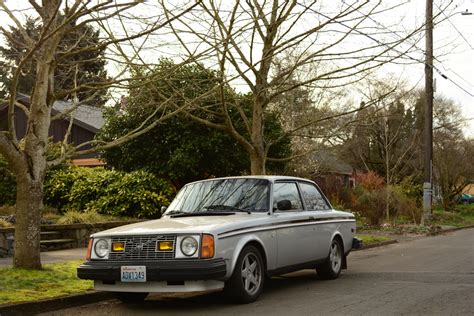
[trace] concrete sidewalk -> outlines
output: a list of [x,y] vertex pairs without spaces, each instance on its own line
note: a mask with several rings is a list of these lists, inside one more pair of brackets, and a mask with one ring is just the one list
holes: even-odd
[[[74,260],[78,260],[82,259],[85,261],[86,252],[87,248],[73,248],[75,249],[57,250],[55,251],[41,252],[41,260],[42,264],[60,262],[64,262]],[[7,267],[12,266],[13,258],[9,257],[10,258],[0,258],[0,267]]]

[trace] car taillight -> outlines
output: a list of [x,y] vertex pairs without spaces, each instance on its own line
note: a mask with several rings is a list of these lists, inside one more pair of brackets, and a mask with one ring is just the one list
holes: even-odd
[[202,238],[201,247],[201,258],[210,258],[214,257],[215,247],[214,242],[214,238],[212,235],[208,234],[203,234]]

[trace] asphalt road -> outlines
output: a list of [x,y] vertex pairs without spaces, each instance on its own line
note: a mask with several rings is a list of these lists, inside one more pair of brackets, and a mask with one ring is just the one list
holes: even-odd
[[42,315],[135,315],[312,315],[474,315],[474,229],[467,229],[440,236],[422,238],[411,241],[379,248],[375,248],[352,253],[349,258],[349,269],[344,271],[339,279],[331,281],[320,281],[314,271],[306,270],[276,278],[267,283],[262,295],[256,303],[245,305],[234,305],[227,303],[219,293],[214,293],[184,298],[170,296],[166,297],[151,296],[144,303],[135,305],[124,305],[115,300],[82,306],[49,313]]

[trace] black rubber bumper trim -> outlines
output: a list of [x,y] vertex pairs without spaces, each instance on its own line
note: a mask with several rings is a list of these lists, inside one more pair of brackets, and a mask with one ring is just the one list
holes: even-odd
[[101,261],[92,261],[86,262],[77,268],[77,275],[80,279],[97,280],[112,282],[121,280],[120,270],[122,266],[146,266],[147,281],[172,281],[195,280],[206,280],[223,278],[226,274],[226,264],[224,259],[194,259],[192,260],[179,260],[151,262],[147,261],[119,262]]
[[356,237],[353,237],[352,245],[352,249],[361,249],[363,246],[363,241],[360,239]]

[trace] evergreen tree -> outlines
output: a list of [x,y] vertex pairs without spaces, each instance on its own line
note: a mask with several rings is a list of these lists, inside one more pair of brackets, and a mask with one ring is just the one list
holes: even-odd
[[[101,156],[106,160],[108,165],[121,170],[129,171],[143,169],[168,178],[178,187],[188,182],[212,176],[231,176],[249,172],[249,156],[239,143],[225,131],[214,129],[192,120],[183,112],[155,127],[145,135],[140,136],[124,145],[102,151]],[[220,98],[215,88],[218,84],[218,73],[197,64],[184,66],[177,69],[174,63],[164,58],[154,69],[136,69],[133,81],[135,88],[129,89],[129,94],[116,109],[111,109],[106,112],[106,124],[96,136],[96,140],[108,142],[137,128],[157,109],[148,103],[152,101],[161,104],[172,98],[175,104],[184,104],[189,98],[194,99],[198,96],[203,96],[196,101],[197,109],[189,109],[193,113],[197,113],[211,121],[217,121]],[[285,157],[291,154],[290,138],[282,137],[283,129],[275,114],[265,113],[266,121],[264,132],[267,139],[282,139],[269,149],[272,157]],[[251,94],[239,94],[227,87],[226,98],[229,107],[238,102],[244,110],[251,114]],[[229,112],[237,130],[243,134],[245,133],[245,125],[236,109],[231,108]],[[286,163],[269,161],[268,169],[275,172],[281,171]],[[148,78],[155,78],[154,82],[150,82]],[[158,117],[166,113],[156,113]]]
[[[71,100],[73,96],[66,92],[81,84],[96,85],[107,81],[107,73],[105,69],[104,48],[99,46],[100,36],[99,32],[89,25],[85,24],[77,24],[73,20],[70,26],[74,29],[68,36],[61,39],[55,54],[55,61],[57,65],[55,76],[55,92],[59,100]],[[11,85],[12,75],[24,58],[30,51],[32,47],[25,41],[18,28],[12,27],[8,30],[3,30],[2,34],[5,40],[4,46],[0,46],[0,99],[7,96]],[[25,94],[30,95],[35,81],[36,69],[35,55],[23,68],[17,87],[17,91]],[[92,106],[102,106],[106,101],[106,90],[99,90],[82,88],[77,93],[78,99]],[[36,41],[40,38],[41,23],[39,19],[28,17],[24,24],[24,29],[32,39]],[[69,54],[71,51],[75,51],[83,49],[80,53]]]

